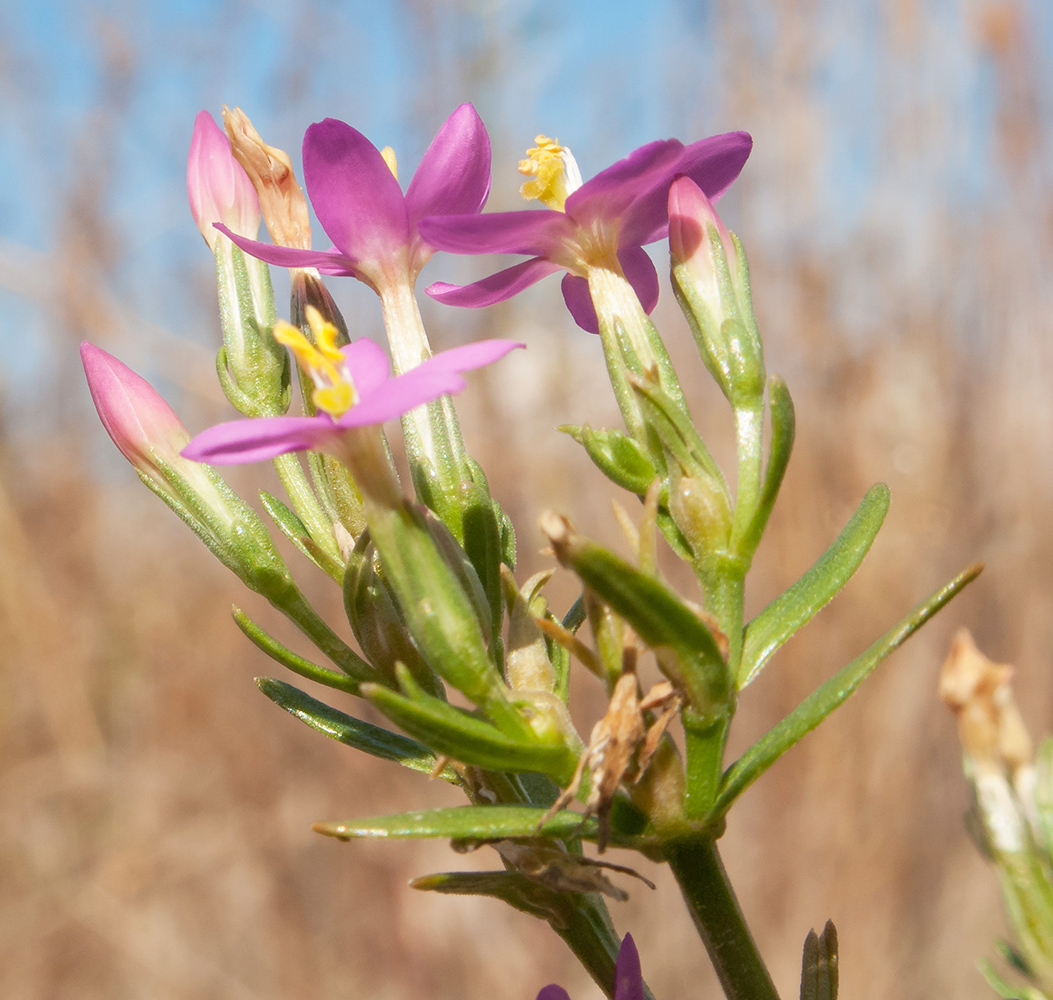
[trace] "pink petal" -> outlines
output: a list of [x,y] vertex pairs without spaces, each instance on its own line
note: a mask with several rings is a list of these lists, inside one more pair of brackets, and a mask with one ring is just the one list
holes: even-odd
[[555,984],[551,984],[543,988],[537,996],[536,1000],[570,1000],[569,996],[565,989]]
[[663,238],[668,230],[667,202],[670,183],[675,175],[688,175],[714,202],[738,176],[751,152],[752,139],[747,132],[732,132],[700,140],[686,147],[676,165],[676,169],[667,181],[654,187],[635,202],[624,215],[619,236],[621,245],[635,244],[642,245]]
[[390,380],[390,364],[387,355],[381,346],[369,338],[361,338],[341,349],[353,382],[360,398],[368,397]]
[[409,225],[404,197],[398,182],[375,146],[359,132],[343,122],[328,118],[310,126],[305,135],[303,146],[304,177],[313,207],[322,226],[338,250],[353,262],[387,260],[396,255],[409,241]]
[[419,226],[422,237],[435,248],[449,252],[467,254],[498,253],[517,253],[535,256],[548,256],[562,239],[572,234],[576,228],[572,220],[561,212],[545,209],[494,213],[484,215],[432,216],[422,219]]
[[675,172],[674,165],[685,147],[677,139],[655,141],[641,147],[590,179],[568,197],[565,205],[566,213],[580,224],[586,225],[593,219],[617,219],[635,199],[648,191],[665,176],[670,183]]
[[215,228],[226,235],[238,246],[248,254],[273,265],[294,268],[302,268],[315,267],[324,274],[358,277],[354,261],[335,250],[323,251],[308,250],[281,246],[249,239],[238,235],[222,224],[217,224]]
[[473,105],[466,103],[458,107],[445,122],[430,145],[411,181],[405,197],[411,227],[428,215],[450,215],[479,212],[484,205],[490,189],[491,152],[489,136]]
[[338,423],[342,427],[363,426],[385,422],[448,393],[459,393],[467,384],[460,374],[492,363],[523,344],[505,340],[487,340],[466,345],[440,353],[400,376],[388,381],[368,396],[363,393],[359,403],[345,414]]
[[236,420],[220,424],[207,429],[192,439],[181,452],[183,456],[192,460],[214,464],[241,464],[267,460],[285,453],[300,450],[323,450],[326,443],[339,433],[340,428],[327,416],[320,415],[313,417],[273,417]]
[[471,284],[460,286],[438,281],[425,290],[428,295],[445,304],[474,308],[482,307],[506,300],[550,274],[563,269],[558,265],[539,256],[503,270]]
[[587,279],[567,272],[562,279],[561,288],[566,305],[577,325],[588,332],[599,334],[599,324],[596,312],[592,301]]
[[214,248],[216,236],[212,223],[223,222],[243,236],[256,237],[261,217],[258,197],[245,171],[233,156],[228,138],[209,113],[203,110],[196,117],[187,162],[187,185],[189,202],[193,217],[209,246]]

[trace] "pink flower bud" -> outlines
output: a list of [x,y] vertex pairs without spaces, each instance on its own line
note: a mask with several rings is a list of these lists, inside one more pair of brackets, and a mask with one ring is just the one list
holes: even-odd
[[736,268],[736,249],[730,233],[720,218],[710,200],[699,186],[687,176],[681,176],[675,180],[670,189],[668,205],[670,251],[674,262],[685,262],[699,285],[712,293],[711,301],[719,301],[718,270],[721,266],[715,259],[708,232],[710,224],[716,229],[729,267],[734,275]]
[[258,233],[260,222],[260,209],[258,197],[246,172],[233,156],[228,138],[207,111],[201,111],[196,117],[187,163],[187,184],[190,207],[196,223],[207,243],[213,250],[221,234],[214,228],[213,223],[222,223],[237,235],[254,239]]
[[180,419],[149,383],[113,356],[86,341],[81,344],[80,352],[91,395],[100,418],[108,434],[122,453],[135,468],[160,483],[165,479],[155,459],[171,464],[185,464],[179,454],[190,436]]

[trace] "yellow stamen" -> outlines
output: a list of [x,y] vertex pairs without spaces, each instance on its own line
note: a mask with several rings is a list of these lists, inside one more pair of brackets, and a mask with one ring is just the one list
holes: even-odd
[[398,179],[397,162],[396,155],[391,146],[385,146],[380,152],[382,157],[396,180]]
[[557,139],[551,139],[542,134],[535,137],[536,146],[527,150],[527,159],[521,160],[518,165],[519,173],[531,178],[521,186],[521,195],[528,200],[538,200],[549,208],[562,211],[569,192],[567,188],[564,156],[567,152],[559,143]]
[[315,344],[300,329],[282,320],[273,325],[273,335],[277,341],[291,350],[298,364],[311,378],[315,385],[311,398],[317,408],[337,419],[358,402],[358,396],[346,367],[344,356],[336,346],[338,333],[334,325],[325,321],[317,309],[309,305],[305,311]]

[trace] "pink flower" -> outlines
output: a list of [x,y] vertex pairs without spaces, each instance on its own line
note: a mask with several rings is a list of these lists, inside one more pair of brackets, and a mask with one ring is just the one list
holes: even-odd
[[303,450],[339,452],[339,442],[347,429],[381,424],[445,394],[460,393],[466,385],[461,373],[493,363],[521,344],[505,340],[486,340],[442,352],[403,374],[392,378],[387,356],[380,346],[366,337],[338,350],[335,345],[335,330],[314,313],[316,347],[296,328],[280,321],[275,327],[275,338],[291,348],[316,385],[312,398],[319,411],[315,416],[294,417],[288,416],[237,420],[211,427],[194,438],[182,451],[184,457],[214,464],[235,464],[262,461],[287,452]]
[[[637,950],[630,934],[626,934],[620,948],[616,963],[614,1000],[644,1000],[645,996],[643,979]],[[563,988],[555,984],[544,987],[539,993],[536,1000],[570,1000],[569,996]]]
[[303,144],[304,179],[316,216],[335,245],[331,251],[314,251],[255,242],[219,225],[243,250],[273,265],[300,268],[315,268],[324,275],[351,275],[378,289],[412,282],[435,250],[421,236],[418,225],[423,217],[451,213],[477,213],[485,203],[490,187],[490,145],[486,130],[471,104],[461,104],[443,124],[404,193],[389,162],[366,137],[342,121],[329,118],[308,127]]
[[428,294],[444,303],[475,308],[506,300],[553,272],[566,271],[561,288],[567,305],[577,324],[590,332],[598,332],[598,323],[587,280],[590,267],[620,267],[648,314],[657,303],[659,286],[655,268],[643,246],[664,237],[668,231],[667,196],[676,175],[687,175],[715,200],[736,179],[751,151],[752,141],[747,133],[735,132],[703,139],[686,147],[674,139],[653,142],[641,147],[568,193],[562,207],[478,215],[452,215],[424,219],[420,227],[423,237],[440,250],[464,254],[511,253],[527,255],[531,258],[472,284],[460,287],[439,281],[429,287]]
[[187,163],[187,187],[191,211],[198,227],[209,246],[214,250],[218,236],[215,224],[222,224],[231,233],[254,239],[258,232],[260,223],[260,208],[257,195],[246,172],[233,156],[227,136],[207,111],[202,110],[196,117]]

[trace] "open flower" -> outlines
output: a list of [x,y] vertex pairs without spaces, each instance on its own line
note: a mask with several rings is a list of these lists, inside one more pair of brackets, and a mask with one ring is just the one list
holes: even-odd
[[260,222],[260,207],[257,195],[246,172],[234,157],[228,138],[209,113],[203,110],[196,115],[187,164],[187,183],[189,202],[195,222],[209,246],[214,250],[218,236],[216,224],[220,224],[228,235],[251,239],[257,235]]
[[426,289],[429,295],[448,304],[479,307],[506,300],[551,273],[566,271],[562,286],[565,301],[579,327],[598,333],[598,323],[587,280],[591,267],[623,272],[648,313],[658,300],[658,281],[655,269],[643,246],[664,237],[668,231],[667,196],[672,181],[681,174],[691,178],[714,200],[736,179],[750,153],[752,140],[746,132],[733,132],[704,139],[687,146],[674,139],[650,142],[582,184],[570,151],[542,135],[520,170],[535,177],[524,186],[524,194],[551,207],[542,211],[531,210],[483,215],[452,215],[424,219],[420,227],[423,238],[438,249],[464,254],[498,253],[528,254],[531,258],[465,287],[438,282]]
[[[614,1000],[644,1000],[645,993],[638,952],[630,934],[626,934],[622,942],[616,962]],[[544,987],[539,993],[536,1000],[569,1000],[569,996],[563,988],[555,984]]]
[[490,144],[486,130],[471,103],[459,106],[443,124],[424,156],[405,193],[397,180],[394,156],[388,148],[383,153],[353,127],[331,117],[308,127],[302,150],[305,185],[319,221],[335,246],[328,252],[272,245],[241,238],[224,226],[218,227],[249,253],[269,263],[285,267],[316,268],[323,274],[355,276],[380,292],[393,285],[411,284],[435,250],[421,236],[417,224],[426,216],[480,212],[490,189]]
[[318,311],[309,306],[308,315],[315,343],[310,342],[299,329],[279,320],[274,329],[274,338],[291,349],[314,383],[313,401],[319,412],[315,416],[239,419],[212,427],[196,436],[182,451],[184,457],[213,464],[237,464],[266,460],[288,452],[303,450],[327,451],[340,455],[341,436],[350,429],[381,424],[448,393],[460,393],[466,385],[461,373],[491,364],[521,344],[506,340],[486,340],[442,352],[402,375],[392,378],[387,355],[377,343],[364,337],[343,348],[336,348],[336,327],[323,321]]

